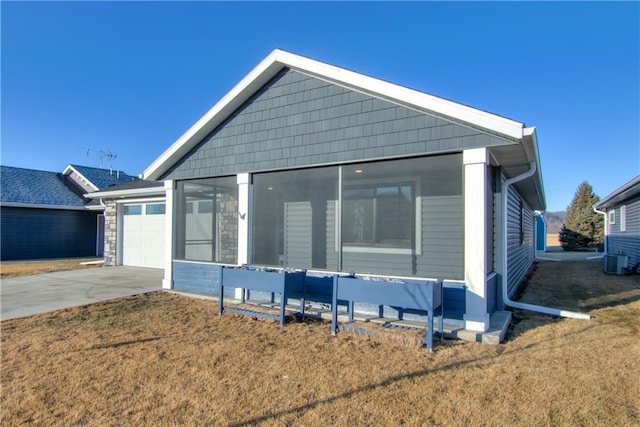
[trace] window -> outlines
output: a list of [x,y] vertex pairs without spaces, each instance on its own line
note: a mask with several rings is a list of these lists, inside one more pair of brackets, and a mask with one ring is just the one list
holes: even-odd
[[436,276],[448,274],[452,277],[462,277],[463,251],[464,202],[462,192],[462,156],[456,154],[315,168],[258,173],[252,175],[251,264],[381,274]]
[[620,231],[626,231],[626,205],[625,205],[620,208]]
[[185,260],[227,263],[235,264],[237,259],[238,205],[238,189],[235,176],[229,177],[184,181],[178,182],[176,202],[177,206],[176,213],[177,222],[176,239],[176,258]]
[[615,224],[615,220],[616,216],[615,213],[615,209],[611,209],[608,213],[608,220],[609,224]]
[[204,214],[208,213],[210,214],[214,212],[213,205],[213,201],[207,200],[203,201],[198,202],[198,211],[196,211],[200,214]]
[[342,242],[347,247],[358,247],[408,249],[413,248],[415,224],[415,183],[384,184],[380,183],[349,187],[345,187],[343,192],[342,211]]
[[164,203],[162,204],[150,204],[146,205],[146,215],[161,215],[165,214],[165,205]]
[[261,173],[253,175],[252,255],[252,263],[261,265],[284,266],[299,268],[310,268],[336,271],[338,267],[338,257],[333,245],[337,222],[336,209],[338,196],[338,166]]
[[142,205],[137,204],[139,205],[125,205],[123,210],[123,214],[126,215],[141,215],[142,213]]

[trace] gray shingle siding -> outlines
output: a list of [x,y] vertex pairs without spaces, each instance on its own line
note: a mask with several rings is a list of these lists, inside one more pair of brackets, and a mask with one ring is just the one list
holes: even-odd
[[184,179],[230,175],[239,173],[396,157],[458,151],[469,148],[502,145],[505,141],[473,129],[379,99],[291,70],[284,70],[217,128],[165,175],[163,179]]

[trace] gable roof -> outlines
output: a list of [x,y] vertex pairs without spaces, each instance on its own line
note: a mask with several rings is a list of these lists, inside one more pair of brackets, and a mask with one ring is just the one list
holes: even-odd
[[620,187],[618,188],[594,205],[596,209],[615,207],[632,198],[640,196],[640,174]]
[[265,58],[150,165],[142,174],[143,179],[158,179],[237,109],[265,84],[282,70],[288,68],[355,90],[361,91],[386,100],[410,107],[433,113],[442,117],[477,127],[487,132],[503,137],[516,143],[523,138],[524,124],[493,114],[421,92],[341,68],[280,50],[275,49]]
[[504,174],[508,177],[516,176],[528,170],[531,164],[537,164],[535,175],[515,185],[533,209],[545,210],[546,206],[535,127],[526,127],[523,123],[381,80],[321,62],[276,49],[266,57],[181,136],[147,167],[141,175],[142,179],[151,180],[161,179],[211,133],[263,87],[283,70],[288,69],[355,91],[456,123],[473,128],[503,140],[505,145],[492,147],[490,151],[494,164],[502,166]]
[[115,171],[111,169],[102,169],[84,166],[69,164],[62,173],[68,176],[71,172],[75,172],[83,178],[84,183],[94,191],[103,190],[109,187],[123,183],[133,181],[138,179],[137,177],[131,176],[121,171]]
[[0,202],[6,206],[12,206],[34,205],[40,207],[75,209],[83,209],[85,204],[79,188],[68,182],[63,174],[52,172],[5,166],[0,166]]

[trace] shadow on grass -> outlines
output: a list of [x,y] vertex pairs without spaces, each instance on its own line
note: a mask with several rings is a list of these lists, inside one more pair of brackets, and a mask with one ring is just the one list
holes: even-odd
[[592,304],[584,305],[583,308],[587,310],[594,310],[616,306],[629,304],[640,300],[640,288],[638,291],[632,294],[624,295],[619,295],[615,298],[609,298],[605,301],[600,302],[596,302]]
[[96,345],[87,350],[96,350],[101,349],[116,348],[124,346],[136,344],[143,343],[169,338],[170,337],[152,337],[148,338],[143,338],[135,340],[125,341],[115,343]]
[[229,427],[235,427],[250,426],[269,421],[274,421],[280,417],[310,410],[322,405],[336,402],[342,399],[346,399],[351,398],[359,394],[386,387],[400,381],[417,379],[428,375],[464,367],[467,365],[480,362],[488,363],[498,358],[510,356],[526,351],[534,351],[547,352],[559,348],[565,347],[569,344],[554,344],[554,341],[563,340],[568,336],[582,334],[597,326],[594,324],[586,324],[584,327],[565,335],[533,342],[522,347],[505,350],[505,347],[496,347],[496,354],[462,360],[448,363],[442,366],[431,369],[424,369],[390,377],[382,381],[361,387],[339,394],[294,407],[256,417],[243,421],[238,421],[228,424]]
[[279,417],[309,410],[324,404],[329,404],[344,399],[350,398],[360,393],[362,393],[380,388],[386,387],[398,381],[415,379],[441,371],[458,368],[470,363],[477,362],[485,358],[474,358],[451,363],[435,369],[425,369],[391,377],[377,383],[371,384],[348,391],[343,393],[295,407],[253,418],[248,420],[230,423],[228,427],[234,427],[249,426],[279,418]]

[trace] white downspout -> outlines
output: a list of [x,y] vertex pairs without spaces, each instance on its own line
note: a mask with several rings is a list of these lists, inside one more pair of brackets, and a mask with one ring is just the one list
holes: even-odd
[[507,237],[507,224],[508,188],[514,183],[521,181],[533,175],[536,171],[536,163],[532,162],[528,171],[515,177],[508,179],[502,184],[502,221],[503,231],[502,239],[503,246],[502,255],[503,259],[502,284],[502,289],[503,301],[506,306],[558,316],[573,318],[590,320],[591,316],[587,314],[547,307],[524,303],[511,300],[508,295],[508,274]]
[[597,209],[594,204],[593,208],[594,212],[595,212],[604,216],[604,245],[604,252],[603,252],[605,255],[608,254],[607,240],[608,218],[606,212],[601,211]]

